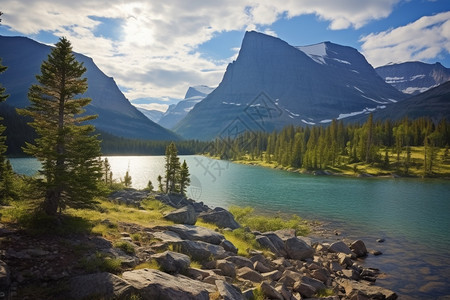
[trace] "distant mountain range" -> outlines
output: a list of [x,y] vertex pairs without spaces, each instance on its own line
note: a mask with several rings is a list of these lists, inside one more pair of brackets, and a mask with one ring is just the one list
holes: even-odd
[[[92,122],[99,130],[122,137],[158,140],[176,140],[180,138],[170,131],[151,121],[135,108],[125,97],[117,86],[113,78],[106,76],[95,64],[91,58],[77,53],[75,55],[77,60],[84,63],[87,71],[84,75],[88,80],[88,89],[84,96],[91,97],[92,101],[86,108],[87,114],[97,114],[98,118]],[[3,60],[2,63],[9,68],[0,78],[2,84],[10,95],[6,102],[9,106],[22,108],[30,105],[27,96],[29,87],[36,82],[35,75],[40,74],[40,66],[51,51],[51,47],[24,37],[10,37],[0,36],[0,56]]]
[[439,121],[443,118],[450,122],[450,80],[438,86],[430,89],[423,93],[411,97],[402,102],[396,103],[374,113],[374,118],[380,120],[388,119],[397,120],[407,117],[411,119],[422,117],[429,117],[435,121]]
[[202,100],[215,89],[204,85],[199,86],[189,87],[183,100],[182,100],[176,104],[170,105],[167,111],[163,115],[158,122],[158,124],[166,128],[171,129],[191,111],[194,106]]
[[450,80],[450,69],[443,66],[440,63],[430,64],[414,61],[416,62],[408,62],[397,64],[390,64],[385,66],[379,67],[375,69],[377,72],[385,81],[404,93],[414,95],[416,95],[424,92],[431,88],[435,87]]
[[302,125],[314,125],[327,124],[333,119],[340,119],[380,109],[404,99],[405,95],[383,80],[361,54],[356,49],[327,42],[303,47],[294,47],[277,38],[252,31],[246,33],[237,60],[228,65],[222,81],[216,89],[190,111],[187,116],[174,127],[176,132],[186,138],[209,139],[216,137],[226,137],[245,130],[263,130],[270,131],[281,128],[287,124]]
[[137,109],[147,117],[147,118],[156,123],[158,123],[161,118],[164,114],[164,112],[157,110],[151,110],[136,106]]

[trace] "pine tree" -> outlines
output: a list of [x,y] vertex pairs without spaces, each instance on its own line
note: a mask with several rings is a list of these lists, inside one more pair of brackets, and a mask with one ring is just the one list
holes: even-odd
[[122,182],[126,189],[127,188],[131,187],[132,182],[132,178],[129,174],[129,170],[127,170],[125,175],[122,181]]
[[[10,164],[5,155],[7,149],[6,142],[6,138],[3,134],[7,128],[1,123],[4,118],[0,118],[0,203],[6,203],[10,198],[15,198],[12,183],[14,175]],[[6,89],[0,85],[0,103],[5,101],[9,95],[5,94]],[[3,66],[0,58],[0,74],[6,71],[7,67]]]
[[158,190],[159,192],[163,192],[162,176],[160,175],[159,174],[157,178],[158,184]]
[[182,195],[186,195],[186,190],[187,188],[190,184],[190,176],[187,164],[185,160],[184,160],[179,173],[179,181],[180,189],[179,187],[180,192]]
[[165,166],[166,168],[165,183],[166,193],[175,193],[179,192],[178,187],[179,182],[177,176],[180,169],[180,164],[179,159],[177,155],[177,149],[175,144],[172,141],[166,149],[166,162]]
[[98,193],[98,181],[101,177],[100,142],[93,133],[95,129],[93,125],[82,125],[82,123],[97,118],[92,115],[83,115],[85,106],[92,101],[88,98],[80,98],[76,96],[85,93],[88,87],[87,79],[80,77],[86,72],[86,68],[75,59],[70,42],[65,38],[61,38],[49,55],[47,60],[41,64],[41,74],[36,76],[38,83],[31,86],[28,95],[31,106],[25,109],[18,109],[19,114],[30,116],[33,120],[30,124],[36,131],[38,137],[35,141],[35,145],[28,142],[24,148],[24,152],[32,155],[41,161],[43,179],[38,180],[39,190],[44,198],[42,207],[48,215],[54,215],[67,207],[80,208],[92,207],[95,203],[93,197]]

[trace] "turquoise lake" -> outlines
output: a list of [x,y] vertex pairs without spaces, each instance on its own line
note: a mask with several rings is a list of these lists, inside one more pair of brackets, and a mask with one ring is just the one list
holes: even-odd
[[[199,156],[180,156],[187,161],[191,175],[191,186],[188,190],[188,195],[196,201],[201,201],[212,207],[219,206],[227,208],[231,205],[250,206],[262,214],[297,214],[305,219],[323,221],[329,228],[336,229],[348,238],[361,239],[365,242],[368,248],[382,251],[383,255],[377,257],[370,255],[360,263],[380,270],[386,274],[377,280],[377,284],[394,290],[400,295],[400,299],[435,299],[450,297],[450,181],[435,179],[373,178],[352,178],[332,176],[313,176],[254,166],[241,165]],[[113,156],[108,158],[112,167],[113,177],[117,179],[123,177],[128,168],[132,177],[133,188],[144,188],[150,179],[157,186],[157,176],[164,173],[164,156]],[[28,175],[35,173],[40,165],[36,160],[28,158],[10,159],[16,172]],[[376,243],[377,238],[385,238],[385,243]],[[341,237],[330,237],[336,239]]]

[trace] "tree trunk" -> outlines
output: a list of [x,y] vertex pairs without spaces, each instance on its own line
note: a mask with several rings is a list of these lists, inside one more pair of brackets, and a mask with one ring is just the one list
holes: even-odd
[[52,189],[51,189],[47,191],[45,200],[43,204],[43,207],[46,214],[49,215],[53,216],[57,214],[57,212],[59,205],[60,197],[61,193]]

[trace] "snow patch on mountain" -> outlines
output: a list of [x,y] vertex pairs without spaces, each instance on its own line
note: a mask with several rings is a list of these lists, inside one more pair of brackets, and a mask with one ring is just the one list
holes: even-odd
[[295,47],[298,49],[303,52],[316,62],[320,64],[326,64],[325,59],[324,59],[327,55],[327,48],[325,43],[318,43],[320,44],[316,44],[307,46],[303,46]]

